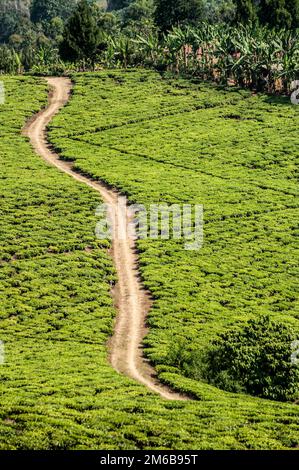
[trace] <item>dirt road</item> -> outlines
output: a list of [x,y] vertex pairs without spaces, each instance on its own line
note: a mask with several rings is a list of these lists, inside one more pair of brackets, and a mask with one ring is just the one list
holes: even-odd
[[[118,311],[114,335],[110,343],[110,361],[114,369],[120,373],[124,374],[146,386],[150,390],[159,394],[164,398],[170,400],[187,400],[185,396],[172,391],[157,381],[155,372],[143,356],[142,343],[143,339],[146,334],[146,317],[151,306],[151,301],[149,295],[144,289],[140,280],[138,268],[138,258],[135,241],[131,239],[120,240],[116,238],[113,242],[112,253],[118,277],[118,284],[114,292],[115,304]],[[49,98],[49,106],[36,115],[27,125],[24,130],[24,134],[28,136],[36,152],[45,160],[78,181],[91,187],[100,194],[104,202],[110,204],[114,209],[118,205],[120,194],[108,189],[105,185],[88,178],[73,170],[71,163],[60,160],[58,155],[52,151],[47,141],[46,128],[54,115],[68,102],[72,86],[71,81],[65,78],[49,78],[48,82],[52,89]],[[126,214],[125,221],[122,214],[116,211],[116,216],[113,222],[113,232],[116,233],[123,224],[130,224],[130,217]]]

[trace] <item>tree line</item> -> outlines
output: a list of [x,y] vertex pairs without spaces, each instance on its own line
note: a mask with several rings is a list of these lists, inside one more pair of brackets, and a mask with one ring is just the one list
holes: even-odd
[[[224,83],[230,81],[246,87],[272,92],[279,91],[288,91],[291,81],[299,77],[298,36],[299,0],[109,0],[103,9],[103,3],[92,0],[32,0],[27,12],[21,8],[14,13],[22,18],[15,33],[8,35],[14,28],[6,30],[6,34],[0,38],[4,44],[0,48],[0,71],[7,73],[20,73],[26,71],[33,73],[63,74],[68,70],[83,70],[107,67],[149,66],[178,73],[187,73]],[[1,15],[6,19],[9,11],[2,9]],[[14,19],[13,14],[10,20],[12,25]]]
[[[134,29],[140,31],[141,27],[156,28],[165,33],[174,27],[189,24],[195,25],[203,21],[208,21],[214,23],[245,23],[252,22],[267,25],[272,28],[282,28],[295,29],[299,27],[299,0],[107,0],[85,0],[88,5],[96,8],[96,17],[100,27],[104,24],[110,31]],[[79,0],[1,0],[0,9],[0,43],[10,43],[15,44],[24,41],[33,43],[37,40],[61,40],[64,25],[77,7]]]

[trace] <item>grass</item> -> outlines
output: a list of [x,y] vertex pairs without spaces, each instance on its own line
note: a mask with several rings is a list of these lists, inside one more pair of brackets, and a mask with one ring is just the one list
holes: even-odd
[[[229,326],[243,324],[247,318],[266,311],[298,328],[298,316],[295,312],[292,279],[295,273],[293,231],[296,204],[292,189],[292,161],[295,156],[295,109],[282,101],[272,105],[263,97],[251,97],[248,93],[222,90],[183,81],[165,82],[152,72],[114,72],[77,76],[73,99],[51,125],[51,139],[67,158],[73,159],[78,168],[119,188],[134,201],[148,203],[160,201],[204,203],[206,208],[205,246],[201,252],[190,254],[174,241],[139,241],[143,280],[153,293],[155,304],[149,319],[151,331],[146,341],[148,355],[157,365],[162,379],[176,387],[193,393],[199,400],[185,403],[164,401],[138,384],[117,374],[108,364],[106,343],[112,331],[115,313],[110,295],[110,286],[115,282],[115,273],[107,250],[109,242],[95,240],[95,209],[99,201],[96,193],[47,165],[36,156],[20,132],[26,118],[42,107],[46,99],[44,82],[30,78],[4,77],[7,103],[0,107],[1,209],[0,339],[5,343],[6,363],[0,366],[0,449],[280,449],[298,447],[298,406],[223,392],[207,384],[188,379],[164,363],[172,339],[184,335],[192,348],[205,348],[215,336]],[[275,147],[281,158],[269,167],[258,182],[247,167],[241,144],[230,154],[232,132],[243,137],[243,126],[254,125],[253,121],[218,117],[217,112],[249,113],[268,119],[259,138],[248,140],[259,151],[267,142],[269,156]],[[266,158],[251,149],[253,160],[265,163]],[[203,153],[215,153],[215,166]],[[208,135],[217,132],[212,146]],[[226,130],[218,125],[224,121],[230,125]],[[172,142],[178,131],[177,146]]]

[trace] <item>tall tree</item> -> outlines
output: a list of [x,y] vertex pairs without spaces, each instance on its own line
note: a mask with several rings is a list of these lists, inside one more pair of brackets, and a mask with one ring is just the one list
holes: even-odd
[[77,0],[33,0],[31,6],[31,20],[36,23],[39,22],[50,21],[55,17],[60,17],[64,19],[68,18],[71,14],[76,6]]
[[175,26],[186,23],[195,23],[199,21],[202,17],[203,11],[203,0],[155,0],[155,22],[162,32],[165,32],[170,30]]
[[0,0],[0,42],[7,41],[12,34],[19,34],[24,30],[31,28],[29,17],[29,1],[13,0]]
[[127,7],[122,10],[121,21],[122,27],[127,28],[126,30],[128,33],[128,28],[131,28],[132,32],[134,30],[135,32],[140,31],[141,35],[144,29],[152,29],[154,25],[153,22],[153,14],[154,10],[153,5],[153,0],[133,0]]
[[295,28],[299,28],[299,0],[286,0],[286,7],[289,12],[290,12],[292,20],[292,26],[295,30]]
[[259,7],[259,15],[260,23],[268,25],[273,28],[285,28],[298,27],[299,23],[299,0],[261,0]]
[[102,33],[97,24],[96,14],[94,10],[95,6],[89,3],[88,0],[81,0],[73,14],[66,23],[63,35],[63,40],[60,46],[60,53],[63,59],[72,61],[83,60],[81,61],[90,60],[94,66],[97,54],[103,46],[102,37]]
[[236,13],[236,6],[234,0],[204,0],[204,10],[203,14],[204,20],[210,23],[215,23],[215,24],[224,22],[227,23],[231,23],[234,21]]
[[255,21],[257,18],[257,14],[255,2],[252,0],[235,0],[236,6],[236,21],[239,22],[243,23],[247,23],[251,21]]

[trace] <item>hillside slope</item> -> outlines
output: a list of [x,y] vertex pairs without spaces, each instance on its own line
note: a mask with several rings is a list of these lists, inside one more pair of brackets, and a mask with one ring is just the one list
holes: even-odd
[[[48,166],[33,152],[20,131],[27,117],[44,106],[46,95],[44,82],[29,77],[13,78],[3,77],[7,93],[7,102],[1,113],[1,175],[3,215],[1,219],[1,268],[0,336],[5,346],[6,364],[0,367],[0,449],[103,449],[260,449],[280,449],[298,446],[298,406],[227,393],[182,377],[180,385],[194,390],[198,400],[170,403],[149,392],[142,386],[114,372],[107,360],[107,341],[113,330],[114,310],[109,292],[114,279],[114,271],[104,246],[99,246],[93,235],[96,223],[95,210],[100,200],[94,192]],[[105,96],[102,85],[105,76],[94,79],[90,77],[77,85],[72,103],[58,116],[52,131],[53,140],[59,141],[64,154],[69,153],[72,140],[60,134],[78,133],[77,119],[81,119],[81,129],[89,131],[91,125],[106,125],[126,122],[130,94],[139,104],[131,107],[131,119],[135,108],[145,117],[154,109],[137,91],[145,83],[132,76],[133,86],[118,86],[113,100],[110,78],[106,81]],[[79,140],[74,155],[79,157],[83,148],[86,165],[93,154],[98,163],[94,167],[99,171],[100,158],[103,172],[118,166],[115,176],[122,182],[121,156],[109,149],[105,163],[105,146],[98,151]],[[154,110],[165,109],[165,97],[169,107],[183,91],[166,85]],[[140,172],[138,155],[130,160],[129,184],[133,187],[132,176],[136,175],[135,188],[140,185],[143,193],[145,172]],[[190,90],[189,101],[179,100],[180,110],[188,110],[194,101]],[[80,99],[84,99],[87,119],[81,113]],[[169,185],[165,190],[173,191]]]

